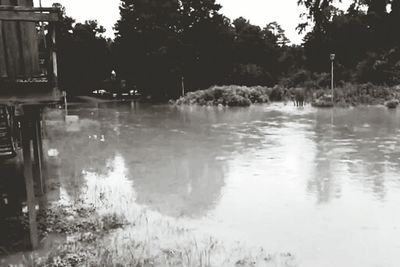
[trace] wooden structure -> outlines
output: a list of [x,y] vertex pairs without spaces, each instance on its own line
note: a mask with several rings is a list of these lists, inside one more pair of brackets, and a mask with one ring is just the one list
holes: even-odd
[[[44,186],[42,137],[41,122],[41,113],[44,105],[61,101],[61,95],[58,85],[56,43],[56,24],[59,19],[59,10],[55,8],[33,8],[33,0],[0,0],[0,106],[7,110],[8,122],[3,117],[2,140],[19,143],[20,150],[13,151],[22,162],[26,193],[26,200],[29,216],[31,248],[35,249],[39,246],[36,216],[37,197],[42,196],[45,190]],[[13,144],[0,144],[3,148],[17,147]]]
[[[57,70],[57,60],[55,48],[56,32],[56,28],[55,24],[59,17],[57,8],[34,8],[32,0],[0,0],[0,102],[20,102],[39,103],[57,101],[60,97],[60,93],[58,89]],[[39,23],[48,22],[47,38],[43,36],[47,33],[38,31]],[[40,53],[39,44],[41,40],[46,43],[48,54]],[[45,38],[51,40],[49,43]],[[13,3],[19,4],[14,6]]]

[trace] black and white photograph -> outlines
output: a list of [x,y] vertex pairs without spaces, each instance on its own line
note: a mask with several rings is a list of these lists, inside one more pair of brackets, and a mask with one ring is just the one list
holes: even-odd
[[400,0],[0,0],[0,267],[400,267]]

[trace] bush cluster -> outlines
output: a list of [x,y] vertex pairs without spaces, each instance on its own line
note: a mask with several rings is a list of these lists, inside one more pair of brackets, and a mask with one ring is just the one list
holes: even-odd
[[[297,88],[293,87],[289,88],[281,86],[276,86],[272,88],[259,86],[253,87],[239,86],[231,85],[229,86],[214,86],[208,89],[188,93],[176,101],[172,101],[173,104],[181,105],[222,106],[240,106],[245,107],[257,103],[266,103],[278,101],[287,101],[294,100]],[[334,106],[341,106],[371,105],[384,104],[390,101],[396,101],[400,100],[400,86],[395,86],[391,87],[369,83],[363,84],[341,83],[340,86],[334,89]],[[311,86],[309,87],[303,87],[304,98],[315,106],[320,107],[332,107],[332,91],[326,87]]]
[[270,94],[274,89],[259,86],[255,87],[237,86],[230,85],[232,86],[214,86],[208,89],[188,93],[176,101],[175,104],[180,105],[191,105],[212,106],[216,106],[220,105],[225,106],[240,106],[245,107],[255,103],[268,103]]

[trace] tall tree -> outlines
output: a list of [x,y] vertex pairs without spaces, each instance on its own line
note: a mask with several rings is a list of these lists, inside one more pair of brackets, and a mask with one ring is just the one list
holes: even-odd
[[[302,17],[306,17],[306,22],[299,24],[298,28],[300,32],[303,32],[309,24],[310,21],[314,23],[313,29],[317,32],[324,32],[326,29],[333,15],[335,15],[339,10],[333,6],[334,0],[298,0],[298,5],[303,6],[307,9],[306,13],[302,14]],[[338,1],[341,2],[341,0]]]
[[117,72],[121,78],[128,79],[128,83],[135,84],[144,93],[158,97],[166,97],[169,90],[179,85],[178,81],[177,68],[179,65],[177,61],[180,49],[180,45],[178,35],[179,30],[178,23],[180,20],[180,6],[178,0],[167,0],[163,1],[153,0],[122,0],[120,10],[121,18],[116,25],[116,45],[114,50],[117,58]]
[[87,21],[84,23],[75,23],[75,20],[67,15],[64,7],[59,4],[54,4],[55,7],[59,7],[62,11],[61,20],[58,28],[58,41],[59,71],[60,85],[71,94],[86,94],[98,88],[101,84],[103,80],[107,78],[111,70],[111,57],[109,47],[106,40],[102,35],[105,31],[104,27],[98,25],[97,21]]
[[182,73],[186,78],[189,88],[203,88],[215,84],[228,83],[232,68],[232,47],[234,35],[229,19],[220,14],[221,6],[214,0],[181,0],[182,8],[181,12],[182,26],[182,30],[179,36],[185,48],[186,52],[183,59]]
[[275,22],[268,23],[267,26],[266,26],[263,31],[264,33],[265,34],[270,36],[264,36],[265,39],[271,38],[270,42],[275,42],[280,46],[287,46],[290,42],[290,40],[286,37],[285,32],[281,26],[281,25],[274,21]]

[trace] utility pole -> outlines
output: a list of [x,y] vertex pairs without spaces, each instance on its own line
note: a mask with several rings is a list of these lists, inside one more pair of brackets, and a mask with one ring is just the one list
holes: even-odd
[[185,87],[184,80],[184,76],[182,76],[181,79],[182,92],[181,93],[183,98],[185,95]]
[[331,62],[331,90],[332,104],[334,104],[334,66],[335,54],[331,54],[330,56]]

